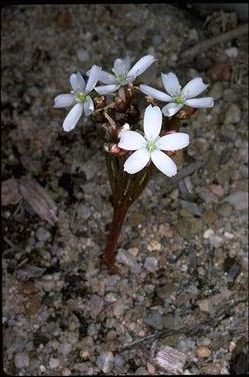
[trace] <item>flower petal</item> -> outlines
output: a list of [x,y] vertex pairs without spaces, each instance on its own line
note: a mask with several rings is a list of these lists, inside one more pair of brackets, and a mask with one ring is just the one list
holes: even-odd
[[160,108],[157,106],[152,107],[152,105],[149,105],[145,110],[144,116],[144,120],[143,125],[145,136],[148,141],[153,141],[157,138],[160,133],[162,124],[162,114]]
[[172,99],[170,96],[163,92],[153,88],[147,85],[141,84],[139,87],[140,90],[146,95],[151,96],[156,99],[161,101],[168,102],[172,101]]
[[89,96],[87,96],[85,101],[83,105],[84,109],[84,112],[85,116],[88,116],[93,112],[94,108],[94,104],[92,98]]
[[177,174],[177,167],[173,160],[168,156],[164,153],[160,151],[156,150],[155,150],[151,152],[151,158],[156,167],[163,173],[168,176],[171,177]]
[[99,81],[105,84],[112,84],[116,82],[116,80],[115,76],[105,71],[101,70],[99,73]]
[[214,101],[212,97],[203,97],[205,98],[189,99],[185,101],[184,100],[184,104],[190,106],[194,108],[210,108],[214,106]]
[[172,102],[166,105],[162,108],[162,112],[165,116],[170,117],[176,114],[183,106],[183,104],[177,104]]
[[78,104],[75,104],[66,117],[63,123],[63,127],[64,131],[70,131],[75,127],[81,116],[83,111],[83,105],[80,103],[76,103]]
[[146,146],[146,141],[144,137],[140,134],[137,132],[128,130],[121,133],[120,142],[119,140],[118,146],[123,149],[130,150],[135,150],[139,149],[147,147]]
[[152,64],[157,60],[151,55],[147,55],[143,57],[131,68],[127,75],[128,77],[132,76],[135,78],[140,75]]
[[123,75],[126,76],[129,68],[127,64],[127,61],[123,59],[117,58],[114,62],[113,70],[117,76]]
[[108,94],[113,92],[117,90],[120,86],[121,85],[112,84],[110,85],[99,86],[95,87],[96,92],[102,95]]
[[204,84],[202,78],[195,78],[186,84],[182,90],[182,94],[185,99],[193,98],[197,96],[203,92],[208,86],[208,84]]
[[178,96],[181,94],[181,87],[178,80],[177,76],[174,73],[170,72],[171,73],[165,74],[161,73],[162,80],[166,91],[169,95],[173,97]]
[[184,133],[176,132],[178,133],[174,133],[166,135],[162,137],[156,142],[156,146],[160,149],[167,151],[175,151],[183,148],[189,145],[189,135],[185,133]]
[[136,173],[144,168],[150,160],[150,154],[147,149],[143,148],[136,151],[125,161],[124,167],[124,171],[129,172],[127,173],[132,174]]
[[53,107],[56,108],[60,108],[64,107],[71,106],[74,104],[75,100],[73,95],[71,94],[61,94],[57,96],[56,96],[54,100],[54,104]]
[[98,65],[93,65],[89,73],[89,77],[86,85],[85,92],[89,93],[90,92],[93,90],[96,84],[99,79],[99,72],[101,71],[101,67],[97,66]]
[[131,59],[130,56],[127,55],[123,60],[123,64],[125,65],[126,73],[127,74],[130,68],[131,63]]
[[85,81],[80,72],[78,72],[70,75],[70,82],[71,86],[74,91],[79,90],[80,90],[84,91],[85,87]]

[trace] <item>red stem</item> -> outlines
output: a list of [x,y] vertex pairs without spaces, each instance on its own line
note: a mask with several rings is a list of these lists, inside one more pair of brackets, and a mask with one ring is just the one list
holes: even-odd
[[113,265],[115,260],[114,258],[114,254],[117,243],[121,230],[127,211],[130,205],[126,200],[121,201],[121,202],[114,204],[112,222],[110,231],[104,256],[104,263],[105,263],[109,266]]

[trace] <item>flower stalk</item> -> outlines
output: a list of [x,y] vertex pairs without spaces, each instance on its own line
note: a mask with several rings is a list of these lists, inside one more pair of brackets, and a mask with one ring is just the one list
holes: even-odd
[[153,168],[151,164],[147,168],[135,175],[130,175],[125,172],[123,166],[126,159],[122,156],[116,156],[113,154],[106,152],[105,158],[109,181],[111,186],[113,201],[113,215],[110,229],[104,256],[104,263],[110,267],[113,266],[115,259],[114,257],[117,244],[127,212],[130,207],[141,194],[147,185],[151,176]]

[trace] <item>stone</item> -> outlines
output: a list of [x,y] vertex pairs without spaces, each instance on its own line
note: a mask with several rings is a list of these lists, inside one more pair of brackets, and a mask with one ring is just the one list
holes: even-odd
[[126,251],[122,249],[119,249],[116,257],[116,261],[121,264],[125,265],[129,267],[131,272],[136,273],[140,273],[141,269],[141,267],[138,263],[136,259],[133,255]]
[[236,124],[240,122],[241,118],[241,111],[239,107],[235,104],[233,103],[231,104],[230,104],[227,111],[225,115],[224,124],[228,125],[229,124]]
[[224,190],[222,186],[220,185],[211,184],[209,187],[212,192],[218,196],[221,197],[224,195]]
[[141,376],[148,375],[148,371],[143,367],[139,367],[138,370],[137,368],[134,374],[137,375]]
[[196,203],[187,201],[185,200],[181,200],[181,204],[182,208],[184,208],[188,210],[188,211],[194,215],[199,216],[201,216],[203,211]]
[[43,241],[43,242],[47,241],[51,239],[51,233],[49,231],[42,227],[39,227],[36,232],[36,236],[39,241]]
[[152,311],[148,313],[144,320],[145,323],[155,329],[160,330],[163,328],[163,318],[161,314],[158,312],[156,311]]
[[55,358],[51,358],[49,361],[49,368],[51,369],[55,369],[59,367],[60,363],[59,359]]
[[106,294],[104,298],[104,300],[108,303],[112,303],[116,301],[117,301],[117,297],[116,294],[112,293],[114,292],[110,292]]
[[22,352],[15,354],[14,361],[15,366],[17,369],[21,369],[24,368],[29,367],[30,359],[29,360],[29,355],[25,352]]
[[223,245],[224,242],[226,241],[225,238],[222,237],[214,233],[216,232],[212,231],[214,230],[210,228],[206,230],[203,235],[204,239],[208,239],[210,243],[213,247],[217,248]]
[[161,368],[168,372],[170,376],[171,375],[182,375],[183,373],[183,368],[185,364],[187,359],[187,355],[181,352],[174,348],[168,346],[164,346],[164,348],[159,351],[156,355],[154,359],[155,363]]
[[236,210],[247,210],[248,208],[248,192],[242,191],[238,191],[224,198],[224,202],[227,202],[231,204],[235,209]]
[[199,307],[202,312],[210,313],[211,312],[213,308],[210,300],[208,299],[202,299],[204,300],[199,300],[197,303]]
[[69,343],[64,343],[60,345],[58,351],[64,355],[65,356],[70,353],[72,349],[72,345]]
[[131,214],[128,220],[128,223],[132,226],[136,226],[142,223],[146,220],[146,216],[140,213],[135,213]]
[[78,58],[81,62],[88,61],[90,59],[90,55],[89,55],[88,51],[82,48],[81,47],[78,51],[77,49],[77,54]]
[[155,273],[158,268],[158,260],[154,257],[147,257],[145,260],[144,267],[146,270],[153,273],[154,271]]
[[211,351],[208,347],[204,346],[200,346],[196,349],[196,353],[197,357],[202,358],[207,358],[211,355]]
[[93,295],[90,300],[89,304],[90,314],[92,318],[96,318],[101,311],[102,311],[104,304],[104,302],[102,298],[97,295]]
[[161,249],[161,245],[157,240],[153,239],[149,242],[148,246],[148,250],[151,251],[160,251]]
[[199,35],[197,30],[193,28],[189,30],[189,33],[188,38],[192,41],[197,42],[199,39]]
[[226,48],[225,52],[228,57],[236,58],[238,55],[238,48],[236,47],[231,47],[227,49]]
[[125,305],[123,301],[121,300],[119,300],[115,302],[113,308],[113,314],[116,316],[114,317],[119,317],[123,315],[125,310]]
[[220,99],[223,95],[223,87],[221,82],[219,81],[217,81],[217,83],[216,81],[209,92],[208,96],[210,96],[214,98],[214,100]]
[[91,215],[91,209],[87,204],[83,203],[82,203],[78,205],[77,209],[77,213],[78,217],[82,220],[88,220]]
[[113,367],[114,363],[114,357],[112,352],[102,352],[98,358],[97,357],[96,363],[100,370],[105,373],[110,373]]
[[214,223],[216,222],[217,218],[217,216],[215,212],[211,209],[207,209],[203,214],[202,218],[205,224],[209,225],[210,226]]
[[234,207],[230,204],[228,202],[224,202],[220,204],[217,207],[217,212],[220,216],[225,217],[229,217],[232,213],[234,209]]
[[64,368],[61,373],[62,373],[62,376],[71,376],[72,374],[73,373],[69,370],[71,369],[65,368]]
[[204,226],[202,219],[197,219],[192,216],[187,218],[180,217],[177,222],[177,230],[180,234],[183,237],[187,239],[192,239],[193,236],[200,233],[203,229],[203,224]]
[[230,146],[226,147],[225,147],[221,154],[220,159],[219,161],[222,165],[227,163],[232,157],[233,151],[233,147],[228,147]]

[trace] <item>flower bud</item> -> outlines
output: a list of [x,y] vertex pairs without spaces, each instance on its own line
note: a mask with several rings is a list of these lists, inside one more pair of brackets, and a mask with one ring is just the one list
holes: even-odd
[[191,107],[187,106],[189,107],[182,107],[184,108],[180,110],[175,116],[179,119],[184,120],[189,118],[198,110],[195,108]]
[[106,106],[106,98],[103,96],[97,96],[95,97],[94,97],[95,109],[100,109]]
[[123,101],[121,98],[117,97],[116,96],[114,103],[114,107],[117,112],[119,112],[124,113],[126,110],[128,106],[127,102]]
[[109,152],[113,154],[114,155],[121,156],[126,154],[128,152],[120,148],[117,144],[111,143],[109,144],[105,144],[104,149]]
[[169,134],[176,133],[176,131],[174,130],[167,130],[169,131],[165,130],[161,132],[161,136],[164,136]]

